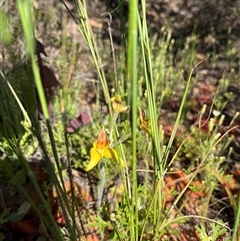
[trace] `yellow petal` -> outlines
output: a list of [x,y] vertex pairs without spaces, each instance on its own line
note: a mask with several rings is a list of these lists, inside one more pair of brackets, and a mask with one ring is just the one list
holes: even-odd
[[128,112],[130,110],[130,106],[121,106],[123,107],[118,107],[117,112],[116,110],[117,113],[124,112]]
[[140,129],[144,131],[150,135],[151,135],[150,121],[146,120],[143,121],[145,122],[140,123]]
[[100,155],[95,148],[91,148],[90,153],[90,161],[86,169],[86,171],[88,171],[92,169],[92,168],[96,166],[101,159],[101,156]]
[[117,161],[117,158],[115,154],[117,154],[113,151],[116,151],[110,148],[107,148],[103,154],[103,157],[109,158],[115,161]]
[[129,111],[130,107],[128,106],[124,106],[120,95],[116,95],[115,97],[111,98],[113,110],[117,113],[125,112]]
[[119,158],[117,153],[114,149],[110,148],[108,148],[104,153],[104,155],[103,156],[111,159],[117,162],[120,162],[121,166],[124,167],[125,167],[125,165],[124,161],[120,158]]
[[150,120],[146,119],[145,114],[141,109],[139,106],[140,121],[140,129],[144,131],[150,135],[151,135],[151,131]]

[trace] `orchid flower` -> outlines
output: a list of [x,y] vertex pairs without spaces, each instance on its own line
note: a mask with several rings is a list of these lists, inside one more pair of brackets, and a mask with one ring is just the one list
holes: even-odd
[[125,112],[129,111],[130,107],[128,106],[124,106],[120,95],[116,95],[115,97],[111,98],[112,106],[112,107],[114,111],[114,112],[118,113]]
[[99,134],[97,141],[96,140],[93,144],[93,146],[90,151],[90,161],[86,169],[86,171],[89,171],[90,170],[98,164],[100,160],[104,158],[108,158],[118,162],[124,167],[125,165],[122,159],[118,157],[117,153],[115,149],[109,147],[110,145],[110,141],[108,140],[105,128],[102,128],[101,132]]
[[150,120],[146,118],[144,111],[143,113],[142,111],[140,107],[139,106],[140,121],[140,129],[144,131],[150,135],[151,135],[151,131]]

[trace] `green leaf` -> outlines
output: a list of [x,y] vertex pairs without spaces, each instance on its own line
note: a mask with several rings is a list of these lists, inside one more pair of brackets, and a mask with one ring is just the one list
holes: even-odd
[[20,185],[24,183],[25,183],[26,177],[25,171],[23,170],[19,170],[10,181],[10,182],[12,185],[16,185],[16,184]]
[[89,226],[90,228],[97,227],[99,228],[98,233],[104,232],[105,228],[109,227],[110,225],[111,227],[111,223],[104,221],[100,216],[96,216],[94,221],[93,222],[89,222]]
[[24,214],[25,215],[30,208],[31,207],[30,203],[29,203],[25,201],[19,208],[18,211],[19,214]]
[[8,45],[10,44],[12,40],[12,36],[9,28],[8,21],[7,17],[5,13],[2,9],[1,7],[0,9],[0,42],[4,42],[3,43]]
[[19,212],[15,212],[11,214],[10,214],[8,218],[8,221],[13,222],[19,221],[23,219],[24,215],[22,214],[17,213]]
[[[10,208],[6,209],[4,209],[2,214],[0,216],[0,225],[9,221],[8,220],[7,218],[3,218],[7,216],[8,216],[10,212]],[[0,239],[1,241],[1,237],[0,235]]]
[[11,214],[8,218],[8,220],[12,222],[19,221],[22,219],[23,219],[24,215],[27,213],[31,206],[28,202],[25,201],[18,209],[17,211]]

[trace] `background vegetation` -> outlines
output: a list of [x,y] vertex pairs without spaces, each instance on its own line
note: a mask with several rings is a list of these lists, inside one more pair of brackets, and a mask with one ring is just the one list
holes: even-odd
[[239,163],[239,56],[239,1],[184,1],[180,3],[176,1],[55,1],[43,2],[18,0],[15,5],[10,1],[1,2],[0,17],[1,74],[0,81],[0,240],[82,240],[239,240],[239,201],[238,197]]

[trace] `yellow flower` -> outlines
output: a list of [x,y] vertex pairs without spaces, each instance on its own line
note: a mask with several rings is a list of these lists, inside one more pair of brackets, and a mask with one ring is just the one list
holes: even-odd
[[93,143],[93,146],[90,151],[90,161],[86,169],[87,172],[97,165],[102,158],[109,158],[120,163],[122,166],[126,166],[125,165],[122,159],[118,157],[117,153],[114,149],[109,147],[110,142],[107,137],[106,132],[106,131],[103,127],[101,131],[99,134],[97,141]]
[[144,131],[150,135],[151,135],[151,131],[150,120],[146,119],[144,111],[143,113],[141,109],[139,106],[140,121],[140,129]]
[[129,111],[130,107],[128,106],[124,106],[120,95],[116,95],[115,97],[111,98],[112,106],[113,109],[116,113],[125,112]]

